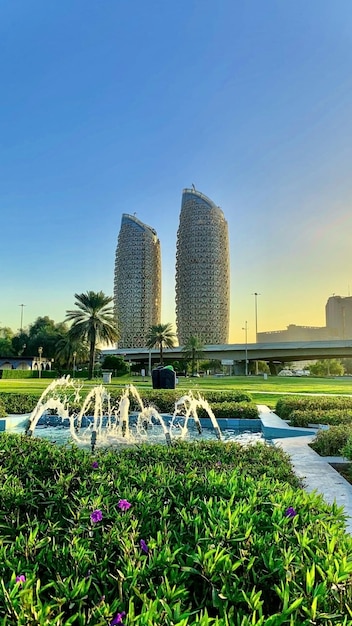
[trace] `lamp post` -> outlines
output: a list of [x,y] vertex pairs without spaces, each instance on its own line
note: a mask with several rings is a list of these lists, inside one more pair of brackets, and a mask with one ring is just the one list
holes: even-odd
[[73,379],[75,375],[76,363],[76,359],[77,353],[75,350],[73,353]]
[[23,329],[23,310],[24,306],[27,306],[24,304],[20,304],[19,306],[21,307],[21,311],[20,326],[20,332],[22,335]]
[[248,376],[248,349],[247,332],[248,328],[247,321],[245,321],[245,326],[241,329],[245,331],[245,376]]
[[40,346],[38,349],[39,358],[39,362],[38,377],[41,378],[41,362],[43,350],[43,347]]
[[[254,292],[255,302],[255,338],[256,344],[258,341],[258,316],[257,301],[257,297],[261,295],[260,293],[256,292]],[[258,363],[257,359],[255,363],[256,365],[256,375],[258,375]]]

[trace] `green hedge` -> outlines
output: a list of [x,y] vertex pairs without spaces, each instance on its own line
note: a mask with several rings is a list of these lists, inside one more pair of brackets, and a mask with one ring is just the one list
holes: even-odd
[[27,379],[31,378],[38,377],[38,373],[31,370],[22,370],[8,369],[4,369],[2,370],[1,371],[1,378],[4,379]]
[[[224,402],[211,403],[211,409],[216,418],[227,418],[250,419],[258,419],[259,417],[258,409],[256,404],[252,403]],[[204,418],[209,416],[205,409],[201,408],[196,410],[199,418]]]
[[73,373],[72,369],[68,370],[60,370],[60,372],[56,375],[59,377],[66,376],[70,376],[70,378],[79,379],[88,379],[88,370],[82,370],[80,371],[76,370],[74,375],[73,377]]
[[1,418],[6,416],[8,413],[8,411],[7,411],[4,403],[0,396],[0,416]]
[[[34,370],[5,369],[2,369],[1,379],[34,379],[32,378],[38,379],[38,371]],[[41,378],[46,379],[53,379],[58,377],[58,373],[52,370],[48,371],[46,370],[41,372]]]
[[[241,392],[237,393],[218,393],[210,392],[201,396],[206,398],[215,414],[220,417],[228,417],[257,418],[258,414],[257,407],[252,403],[245,402],[239,403],[238,398],[242,399],[244,394]],[[143,404],[149,404],[153,406],[161,413],[173,414],[175,409],[175,402],[180,399],[180,393],[176,390],[142,390],[140,394]],[[39,399],[40,395],[18,394],[3,392],[0,397],[3,407],[8,414],[21,414],[31,412],[34,408]],[[130,410],[135,411],[140,410],[140,406],[135,398],[130,397]],[[121,391],[114,390],[111,394],[111,404],[118,401],[121,397]],[[71,403],[72,410],[79,411],[79,405],[75,406]],[[216,401],[214,398],[224,398],[223,402]],[[248,394],[244,395],[248,398]]]
[[346,457],[349,461],[352,461],[352,432],[351,432],[346,442],[341,451],[342,456]]
[[277,401],[275,411],[281,418],[286,420],[291,419],[292,412],[297,410],[304,411],[339,409],[352,409],[352,397],[336,396],[284,396]]
[[[181,394],[179,390],[161,390],[139,389],[138,392],[144,404],[148,404],[153,406],[161,413],[166,413],[173,414],[176,401],[180,400]],[[209,402],[211,406],[216,403],[228,402],[232,403],[247,402],[251,402],[251,395],[241,390],[228,391],[224,391],[202,390],[201,397]],[[138,410],[140,407],[136,398],[130,397],[130,404],[131,410]],[[121,396],[121,391],[112,390],[110,395],[113,400],[118,401]],[[183,396],[187,396],[186,392]],[[195,399],[197,397],[194,393]]]
[[352,434],[352,425],[348,426],[344,424],[343,425],[331,426],[326,430],[319,430],[314,440],[311,442],[310,447],[322,456],[347,456],[343,450]]
[[310,424],[323,424],[327,425],[352,424],[352,409],[327,409],[323,410],[294,410],[290,415],[290,425],[293,426],[306,427]]
[[35,407],[41,395],[36,396],[34,395],[9,393],[5,392],[0,394],[0,406],[3,405],[6,414],[23,414],[31,412]]

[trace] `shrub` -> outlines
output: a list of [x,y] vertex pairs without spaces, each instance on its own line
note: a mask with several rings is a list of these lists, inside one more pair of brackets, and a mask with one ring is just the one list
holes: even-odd
[[[6,369],[2,370],[2,374],[1,379],[23,379],[34,378],[38,379],[38,371],[34,370]],[[41,378],[46,379],[53,379],[57,377],[57,372],[53,370],[43,370],[41,373]]]
[[352,409],[352,397],[338,396],[284,396],[277,401],[275,411],[282,419],[287,420],[291,419],[291,413],[296,410],[307,411],[337,409]]
[[[144,404],[148,404],[153,406],[157,409],[159,413],[164,413],[173,414],[175,409],[175,403],[179,400],[181,395],[179,390],[155,390],[143,389],[138,392]],[[205,391],[201,394],[204,399],[208,401],[211,406],[216,403],[225,402],[250,402],[252,398],[249,394],[240,390],[228,391],[223,392],[219,391]],[[138,410],[140,406],[137,398],[130,397],[130,408],[134,411]],[[110,398],[116,402],[121,398],[121,391],[112,390]],[[194,393],[193,397],[198,397]]]
[[348,459],[350,461],[352,461],[352,433],[350,433],[348,437],[347,441],[345,445],[342,449],[342,455]]
[[328,425],[351,424],[352,426],[352,409],[338,409],[312,410],[306,409],[308,410],[293,410],[290,416],[290,425],[295,426],[306,427],[310,424],[324,424]]
[[5,410],[6,414],[22,414],[31,412],[35,407],[39,399],[39,396],[37,396],[26,394],[16,394],[4,392],[5,393],[1,393],[0,400]]
[[[39,440],[5,434],[0,439],[0,490],[1,530],[0,555],[0,620],[2,624],[107,626],[118,613],[126,612],[125,626],[230,626],[278,626],[282,624],[347,624],[351,606],[352,538],[344,532],[344,515],[342,509],[326,504],[321,496],[302,491],[285,454],[278,448],[261,444],[247,448],[234,444],[207,443],[166,446],[140,446],[118,451],[104,450],[95,455],[96,467],[92,468],[92,456],[74,447],[57,447]],[[119,507],[127,500],[132,505],[125,511]],[[99,513],[92,521],[94,511]]]
[[314,440],[311,442],[310,447],[321,456],[337,456],[344,455],[343,450],[346,445],[348,440],[352,435],[352,426],[347,426],[345,425],[331,426],[326,430],[319,430]]
[[[214,414],[216,418],[228,418],[251,419],[259,419],[257,404],[251,403],[225,402],[215,402],[210,405],[211,409]],[[201,408],[196,410],[199,418],[209,417],[206,409]]]

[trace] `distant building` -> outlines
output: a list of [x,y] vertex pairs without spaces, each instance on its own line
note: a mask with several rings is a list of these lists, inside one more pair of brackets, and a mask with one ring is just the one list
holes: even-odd
[[161,259],[160,242],[154,229],[144,224],[134,216],[123,213],[116,251],[115,262],[114,287],[114,308],[120,335],[118,346],[124,348],[144,347],[146,343],[146,337],[151,326],[159,324],[161,315]]
[[334,295],[329,298],[326,304],[325,310],[326,314],[326,326],[335,334],[335,338],[340,339],[352,339],[352,296],[344,297]]
[[332,335],[331,330],[326,327],[300,326],[292,324],[287,326],[287,330],[281,330],[262,332],[258,332],[258,337],[257,342],[260,343],[286,342],[301,341],[320,341],[336,339],[337,337]]
[[181,211],[177,239],[176,264],[176,321],[179,344],[184,345],[191,336],[197,336],[203,344],[228,344],[229,324],[230,281],[228,226],[222,211],[213,201],[195,189],[183,189]]
[[32,370],[35,371],[41,370],[42,371],[50,371],[52,368],[52,360],[41,356],[41,357],[36,356],[32,357],[21,356],[11,357],[0,357],[0,370],[12,370],[12,369],[28,371]]

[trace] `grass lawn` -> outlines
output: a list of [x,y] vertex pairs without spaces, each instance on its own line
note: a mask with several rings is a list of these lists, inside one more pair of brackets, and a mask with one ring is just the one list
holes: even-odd
[[[237,377],[229,377],[179,378],[177,388],[181,395],[190,390],[201,393],[205,390],[242,390],[247,391],[252,395],[254,403],[267,405],[271,408],[275,408],[277,400],[284,394],[347,394],[352,395],[352,378],[348,377],[331,378],[295,377],[291,378],[269,377],[265,380],[262,376]],[[51,379],[0,379],[0,393],[28,394],[39,397],[49,384]],[[151,378],[135,376],[125,376],[117,378],[113,378],[111,384],[106,386],[111,390],[122,389],[127,385],[131,383],[139,389],[152,389]],[[91,381],[82,381],[83,387],[82,392],[83,396],[94,386],[102,384],[102,379],[98,378]]]

